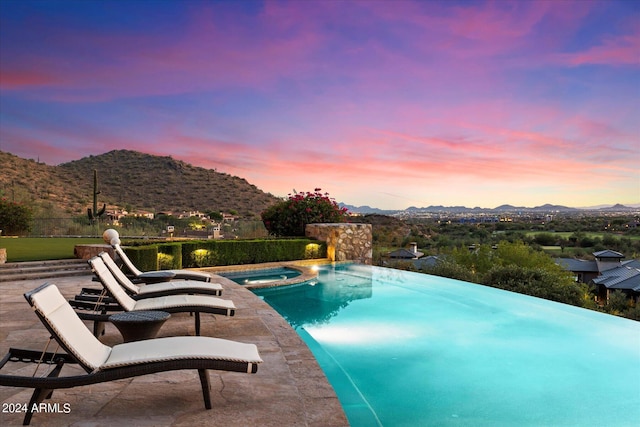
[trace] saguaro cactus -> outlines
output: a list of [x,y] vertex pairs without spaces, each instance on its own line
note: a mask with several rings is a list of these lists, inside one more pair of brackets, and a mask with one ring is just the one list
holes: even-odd
[[97,219],[103,215],[106,209],[106,204],[103,204],[103,206],[98,212],[97,203],[97,197],[100,192],[98,188],[97,170],[94,169],[93,174],[93,210],[90,208],[88,208],[88,217],[91,222],[95,222]]

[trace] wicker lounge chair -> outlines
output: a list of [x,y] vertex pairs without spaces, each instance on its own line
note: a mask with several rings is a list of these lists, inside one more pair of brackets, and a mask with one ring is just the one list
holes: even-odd
[[[235,304],[231,301],[207,295],[191,295],[185,294],[148,298],[136,300],[129,296],[118,282],[106,265],[101,257],[97,256],[88,260],[93,270],[108,293],[124,311],[140,311],[157,310],[171,313],[182,312],[194,313],[196,335],[200,335],[200,312],[219,314],[232,317],[235,313]],[[100,306],[97,302],[94,310],[102,312],[109,311],[108,307]]]
[[152,297],[180,294],[205,294],[217,296],[221,296],[223,288],[219,283],[207,282],[185,281],[174,281],[157,283],[140,286],[133,283],[116,264],[108,253],[104,252],[99,255],[102,259],[109,270],[123,288],[136,300]]
[[212,275],[208,273],[182,269],[171,270],[151,271],[143,272],[138,269],[128,257],[120,245],[119,233],[113,229],[107,229],[103,234],[103,239],[114,248],[115,252],[122,261],[126,267],[137,280],[152,284],[158,280],[158,275],[167,274],[173,274],[172,278],[180,280],[195,280],[207,282],[211,282]]
[[[60,354],[31,350],[11,349],[0,362],[0,386],[34,388],[23,423],[27,426],[40,402],[51,397],[53,390],[93,384],[172,370],[198,369],[205,407],[211,409],[208,369],[250,373],[255,373],[261,360],[256,345],[209,337],[170,337],[120,344],[110,347],[103,344],[89,332],[55,285],[47,283],[24,295],[44,325],[66,353]],[[2,373],[2,368],[9,362],[23,362],[43,363],[52,367],[47,376],[15,375]],[[83,375],[60,376],[63,366],[72,363],[80,365],[87,373]]]

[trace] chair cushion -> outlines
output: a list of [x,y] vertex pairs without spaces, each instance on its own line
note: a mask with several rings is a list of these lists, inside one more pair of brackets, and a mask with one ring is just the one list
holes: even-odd
[[144,299],[136,301],[134,310],[162,310],[163,308],[182,307],[191,307],[195,306],[205,307],[220,308],[230,310],[236,310],[233,301],[206,295],[190,295],[184,294],[182,295],[171,295]]
[[188,359],[217,360],[252,363],[262,363],[256,345],[237,342],[223,339],[208,337],[189,337],[169,337],[118,344],[113,347],[109,357],[99,370],[103,370],[144,363]]
[[213,290],[222,291],[222,286],[217,283],[192,281],[176,281],[172,282],[163,282],[150,285],[141,286],[138,295],[145,295],[145,293],[159,293],[171,291],[175,292],[185,288],[185,293],[188,292],[198,293],[198,290],[209,292]]
[[83,323],[55,285],[48,285],[30,296],[30,301],[34,308],[55,333],[57,338],[80,363],[94,370],[104,363],[110,355],[111,348],[101,343]]

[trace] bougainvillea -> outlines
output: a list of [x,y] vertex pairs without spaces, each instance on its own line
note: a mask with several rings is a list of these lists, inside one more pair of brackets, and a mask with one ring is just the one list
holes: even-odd
[[3,235],[18,235],[30,231],[33,214],[31,209],[28,207],[2,198],[0,201],[0,229]]
[[270,207],[262,213],[262,219],[266,228],[271,235],[280,236],[304,236],[306,225],[312,223],[326,223],[345,222],[348,212],[346,208],[342,208],[326,193],[321,193],[321,188],[317,188],[312,192],[299,192],[295,194],[289,194],[288,199],[282,201]]

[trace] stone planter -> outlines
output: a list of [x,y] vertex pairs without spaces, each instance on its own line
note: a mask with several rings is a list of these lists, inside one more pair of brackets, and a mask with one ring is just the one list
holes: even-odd
[[0,248],[0,264],[4,264],[5,263],[7,259],[7,255],[6,248]]
[[74,246],[74,255],[76,258],[88,260],[89,259],[100,254],[101,252],[105,252],[110,253],[111,257],[115,259],[115,252],[111,245],[103,244],[80,244]]

